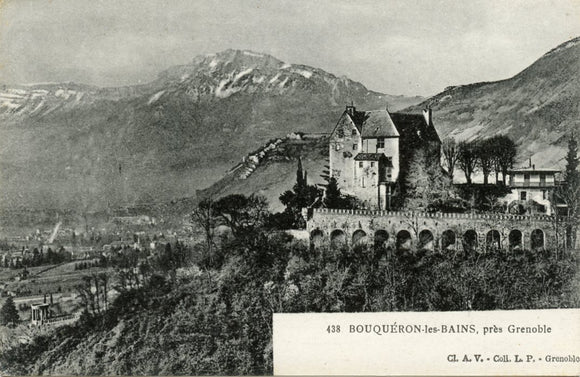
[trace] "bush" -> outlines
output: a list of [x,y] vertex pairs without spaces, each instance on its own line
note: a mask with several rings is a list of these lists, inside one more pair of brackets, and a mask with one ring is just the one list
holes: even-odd
[[438,253],[429,250],[419,253],[412,251],[399,255],[381,245],[334,249],[327,247],[313,250],[284,233],[262,231],[255,233],[250,243],[246,238],[229,240],[216,249],[222,259],[220,263],[208,263],[196,274],[179,274],[174,281],[166,276],[152,274],[147,283],[136,289],[128,289],[120,294],[105,314],[84,314],[76,325],[57,330],[52,336],[36,338],[31,344],[1,352],[0,363],[18,374],[170,374],[272,374],[272,314],[278,312],[440,311],[471,310],[523,309],[578,306],[572,283],[578,269],[578,262],[570,256],[560,260],[550,252],[534,253],[527,251],[508,253],[498,251],[481,254]]

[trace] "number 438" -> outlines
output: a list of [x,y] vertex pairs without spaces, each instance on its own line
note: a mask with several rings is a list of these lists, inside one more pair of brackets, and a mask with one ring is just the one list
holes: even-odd
[[340,333],[340,325],[329,325],[326,330],[329,333]]

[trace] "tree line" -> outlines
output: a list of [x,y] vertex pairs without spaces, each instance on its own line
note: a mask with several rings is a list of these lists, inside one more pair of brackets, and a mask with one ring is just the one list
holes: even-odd
[[496,183],[499,183],[499,174],[502,174],[502,182],[505,186],[507,173],[513,166],[517,153],[517,148],[514,142],[507,136],[500,135],[489,138],[480,140],[456,142],[454,138],[448,138],[443,141],[442,148],[443,165],[453,180],[453,178],[457,168],[464,173],[467,184],[471,184],[473,173],[480,172],[483,174],[484,184],[488,184],[489,176],[494,172]]
[[72,261],[72,254],[62,247],[56,251],[54,251],[49,247],[46,251],[35,247],[31,252],[25,253],[23,248],[23,259],[5,258],[3,267],[16,269],[46,265],[57,264]]

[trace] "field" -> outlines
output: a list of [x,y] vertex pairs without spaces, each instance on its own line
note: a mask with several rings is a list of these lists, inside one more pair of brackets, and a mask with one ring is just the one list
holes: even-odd
[[33,267],[27,269],[31,273],[26,280],[19,280],[18,275],[22,270],[9,269],[5,268],[0,268],[0,281],[3,282],[5,292],[15,292],[17,295],[14,300],[22,320],[30,320],[30,305],[43,302],[45,294],[48,301],[52,293],[54,305],[51,308],[56,315],[73,313],[80,308],[79,301],[77,297],[76,286],[81,283],[84,276],[88,276],[94,273],[108,272],[112,276],[112,269],[96,267],[80,270],[75,270],[75,265],[81,262],[76,261],[57,265]]

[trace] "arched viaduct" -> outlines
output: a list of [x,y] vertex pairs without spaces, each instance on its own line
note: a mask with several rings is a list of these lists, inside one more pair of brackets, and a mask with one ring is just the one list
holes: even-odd
[[304,213],[307,218],[307,228],[312,246],[317,247],[323,245],[343,245],[354,246],[358,244],[378,245],[389,245],[397,249],[420,249],[449,251],[453,250],[474,251],[482,251],[494,249],[514,250],[518,249],[537,250],[556,246],[556,240],[553,219],[549,216],[525,216],[497,214],[420,213],[416,212],[381,211],[326,209],[312,209]]

